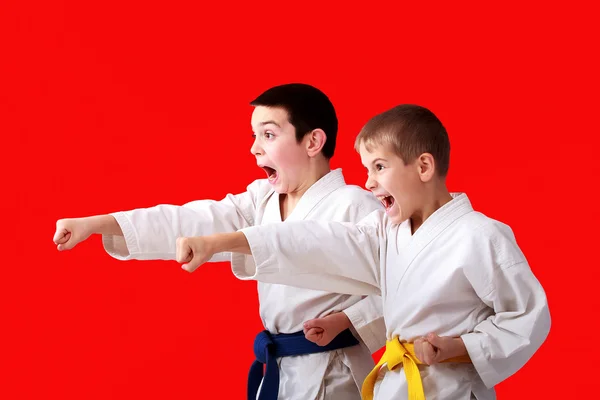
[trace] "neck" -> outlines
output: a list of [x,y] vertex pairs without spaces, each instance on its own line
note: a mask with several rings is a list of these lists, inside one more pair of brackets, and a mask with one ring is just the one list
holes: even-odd
[[426,188],[424,199],[421,203],[422,205],[419,210],[412,215],[411,219],[411,230],[413,234],[417,231],[422,224],[436,211],[444,205],[451,201],[452,197],[446,187],[445,183],[434,185],[430,188]]
[[330,172],[330,167],[329,162],[323,160],[323,162],[314,162],[308,169],[301,184],[296,189],[285,194],[281,195],[281,206],[282,218],[285,219],[294,209],[306,191],[324,176]]

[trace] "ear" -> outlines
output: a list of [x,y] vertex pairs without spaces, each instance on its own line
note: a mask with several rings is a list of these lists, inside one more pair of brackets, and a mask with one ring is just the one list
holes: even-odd
[[326,143],[327,137],[325,133],[322,129],[316,129],[306,134],[304,139],[307,153],[310,157],[314,157],[321,153],[323,147]]
[[429,153],[423,153],[418,157],[417,162],[417,167],[420,179],[423,182],[429,182],[434,178],[435,174],[435,161],[433,156]]

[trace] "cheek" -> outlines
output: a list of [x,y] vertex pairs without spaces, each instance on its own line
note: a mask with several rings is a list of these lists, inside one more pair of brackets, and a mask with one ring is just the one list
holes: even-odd
[[411,192],[410,185],[405,182],[397,180],[390,184],[388,191],[389,190],[396,200],[396,203],[401,213],[404,211],[405,213],[412,205],[412,196],[408,195]]
[[285,159],[284,154],[282,154],[282,148],[279,146],[271,144],[273,143],[268,143],[263,146],[264,151],[266,156],[270,162],[274,163],[276,167],[280,167],[281,162]]
[[297,149],[293,147],[288,147],[284,148],[280,147],[278,148],[274,148],[269,155],[269,157],[279,168],[286,169],[289,173],[290,168],[292,171],[296,169],[301,168],[306,157],[303,157],[303,154]]
[[386,178],[385,182],[382,182],[384,187],[391,194],[396,198],[401,200],[405,197],[404,194],[406,191],[406,186],[402,180],[396,179],[391,178],[391,179]]

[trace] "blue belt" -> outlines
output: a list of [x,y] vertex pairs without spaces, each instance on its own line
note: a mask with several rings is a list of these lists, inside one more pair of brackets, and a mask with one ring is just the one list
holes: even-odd
[[[359,343],[348,328],[338,335],[327,346],[320,346],[306,339],[303,332],[299,332],[291,334],[282,334],[272,335],[267,331],[263,331],[256,336],[254,344],[254,352],[256,359],[253,363],[250,369],[248,381],[248,400],[257,400],[256,396],[262,380],[262,386],[258,400],[277,400],[279,389],[279,368],[276,359],[282,357],[303,355],[330,351],[352,346],[356,345]],[[266,364],[266,371],[263,376],[263,365]]]

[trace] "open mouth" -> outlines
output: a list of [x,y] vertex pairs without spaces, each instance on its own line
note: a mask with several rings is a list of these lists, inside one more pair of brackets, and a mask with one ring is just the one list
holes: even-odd
[[278,174],[276,170],[270,167],[266,166],[260,166],[266,173],[267,174],[267,178],[270,183],[274,183],[277,180]]
[[382,203],[386,210],[387,211],[389,211],[392,207],[394,205],[395,201],[393,197],[388,195],[389,196],[378,196],[378,198]]

